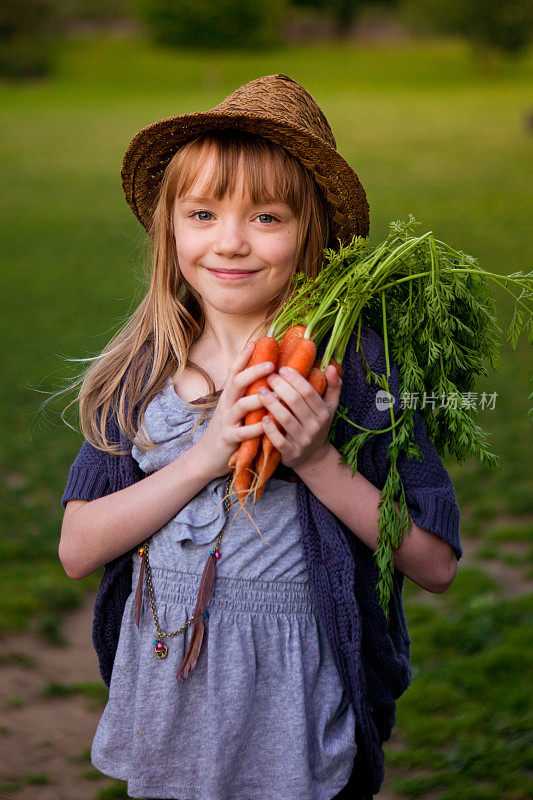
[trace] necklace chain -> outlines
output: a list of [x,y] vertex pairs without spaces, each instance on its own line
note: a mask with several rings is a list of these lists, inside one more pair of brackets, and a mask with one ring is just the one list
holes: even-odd
[[[155,595],[149,561],[149,539],[142,545],[143,557],[145,566],[147,583],[152,615],[157,633],[157,641],[162,643],[163,639],[175,637],[187,629],[194,620],[194,616],[189,619],[186,624],[176,631],[167,633],[162,632],[160,626],[156,606]],[[214,553],[219,552],[220,544],[226,529],[230,505],[230,499],[229,488],[231,484],[231,473],[225,482],[226,490],[224,501],[225,519],[224,525],[220,533],[217,538],[213,551]],[[160,650],[162,657],[167,654],[165,647]]]

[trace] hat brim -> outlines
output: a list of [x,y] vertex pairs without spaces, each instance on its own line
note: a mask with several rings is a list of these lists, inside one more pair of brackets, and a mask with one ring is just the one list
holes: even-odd
[[275,120],[258,112],[235,113],[207,111],[179,115],[152,123],[138,132],[132,139],[124,157],[121,174],[126,200],[145,229],[149,230],[161,180],[166,167],[180,146],[195,136],[210,130],[233,129],[260,135],[281,146],[300,161],[311,174],[321,190],[331,219],[334,239],[349,240],[355,234],[367,238],[369,230],[369,207],[365,191],[355,172],[337,150],[318,137],[295,125]]

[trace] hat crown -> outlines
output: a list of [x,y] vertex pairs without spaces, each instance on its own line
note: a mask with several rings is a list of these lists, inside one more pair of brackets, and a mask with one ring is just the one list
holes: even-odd
[[239,87],[211,110],[236,115],[243,113],[256,115],[260,118],[274,120],[300,128],[319,138],[330,146],[336,149],[336,142],[328,121],[313,97],[298,83],[285,74],[278,73],[253,80]]

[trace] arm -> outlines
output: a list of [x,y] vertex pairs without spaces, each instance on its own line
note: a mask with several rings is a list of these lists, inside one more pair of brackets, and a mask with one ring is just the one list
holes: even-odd
[[[358,471],[353,477],[350,466],[339,463],[339,452],[331,445],[326,445],[322,453],[317,455],[312,461],[295,468],[296,472],[318,499],[362,541],[373,551],[377,550],[380,491]],[[457,559],[451,546],[434,534],[421,528],[413,522],[410,534],[403,536],[401,547],[393,551],[393,560],[396,568],[424,589],[434,593],[444,592],[453,581],[457,570]]]
[[104,564],[140,544],[164,525],[200,491],[212,479],[201,465],[206,462],[198,456],[196,444],[168,465],[128,487],[91,501],[73,500],[67,503],[62,525],[59,547],[59,557],[67,574],[74,579],[84,578]]
[[[103,565],[132,549],[156,532],[173,517],[209,482],[228,473],[228,460],[242,441],[259,435],[262,431],[261,423],[243,425],[242,421],[248,412],[262,407],[258,395],[244,396],[248,385],[273,370],[273,364],[263,363],[245,368],[252,354],[252,343],[249,343],[231,365],[225,385],[212,418],[198,442],[169,464],[150,475],[116,491],[109,484],[106,454],[85,442],[71,470],[62,502],[67,504],[62,526],[59,548],[59,557],[68,575],[79,580]],[[120,433],[115,419],[108,421],[110,441],[116,440]]]

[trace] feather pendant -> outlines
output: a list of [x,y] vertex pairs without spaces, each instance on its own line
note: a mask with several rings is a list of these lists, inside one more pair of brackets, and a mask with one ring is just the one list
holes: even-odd
[[176,677],[186,679],[191,671],[196,665],[203,639],[204,633],[204,626],[203,617],[200,615],[200,619],[194,623],[193,630],[187,651],[184,659],[179,669]]
[[141,561],[139,576],[134,601],[134,617],[137,628],[139,628],[141,615],[143,607],[143,584],[145,568],[145,555],[143,554]]
[[193,630],[186,654],[180,667],[177,674],[177,678],[183,677],[185,679],[196,664],[202,643],[204,632],[204,627],[203,614],[211,597],[215,576],[216,568],[215,570],[216,557],[210,553],[207,560],[201,577],[195,609],[193,615]]

